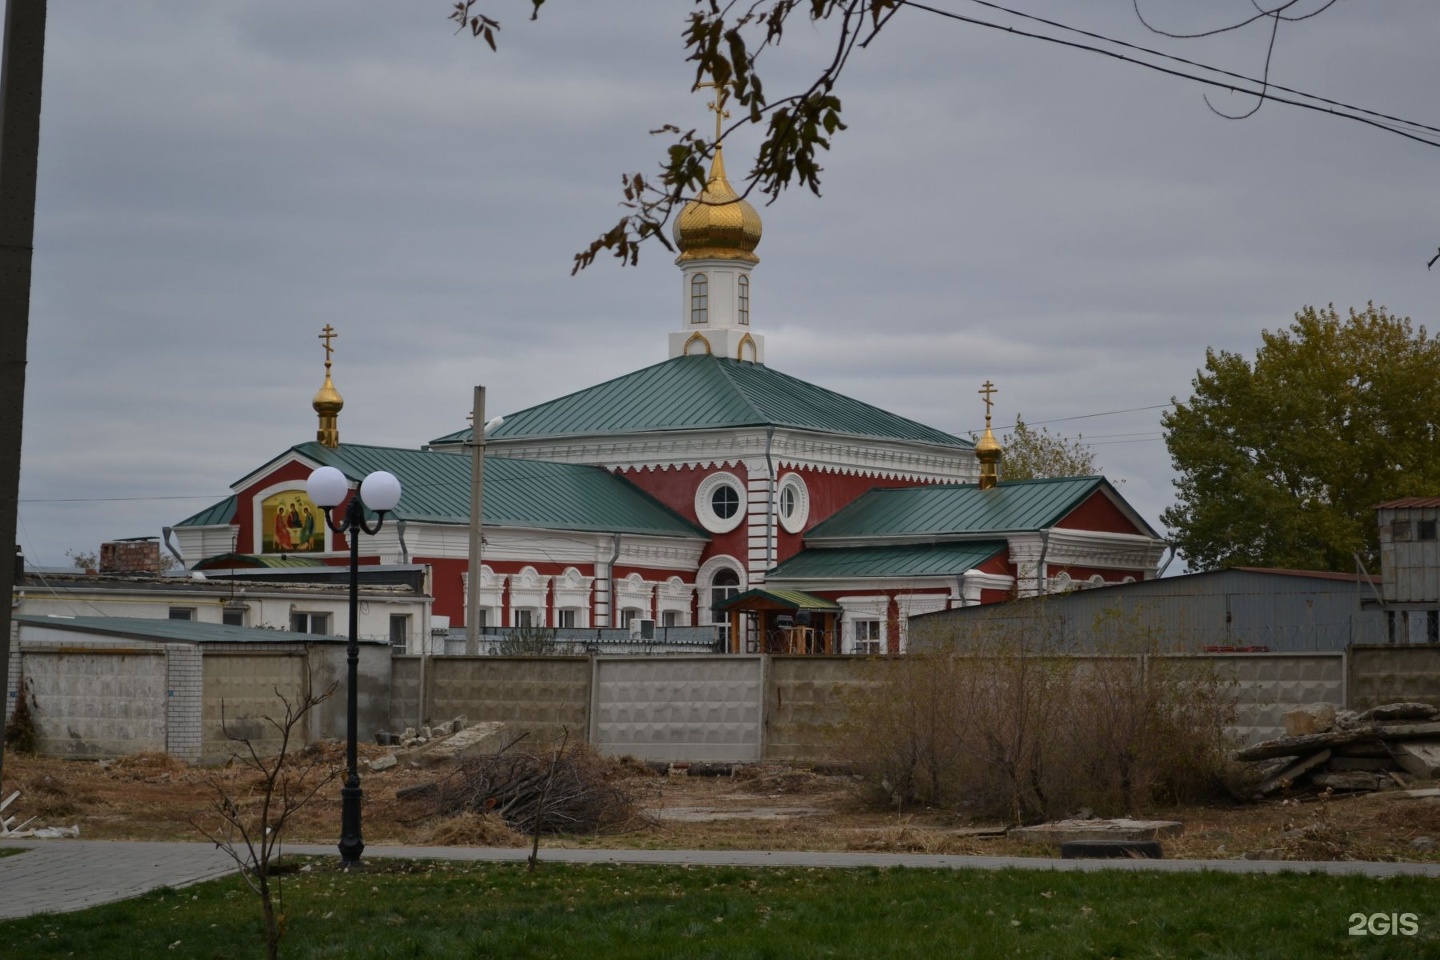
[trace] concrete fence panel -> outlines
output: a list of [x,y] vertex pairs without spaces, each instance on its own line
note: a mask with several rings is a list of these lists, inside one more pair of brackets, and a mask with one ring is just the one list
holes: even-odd
[[[439,656],[427,658],[425,669],[426,722],[439,723],[464,715],[470,723],[499,721],[507,723],[515,735],[527,734],[529,740],[538,744],[560,738],[562,727],[568,730],[571,742],[583,741],[589,726],[591,663],[587,657],[498,657]],[[398,725],[414,725],[413,719]]]
[[25,693],[32,697],[39,750],[43,755],[90,759],[116,757],[143,751],[166,751],[166,690],[167,668],[164,650],[95,645],[85,649],[54,648],[24,645],[22,671]]
[[650,760],[684,760],[749,762],[761,760],[762,696],[765,661],[763,657],[722,655],[698,657],[596,658],[591,740],[601,752]]
[[[258,753],[265,755],[277,753],[281,745],[281,732],[277,725],[285,720],[285,700],[295,707],[308,693],[307,660],[303,653],[273,654],[220,653],[208,652],[202,659],[203,681],[201,744],[202,761],[222,761],[247,748],[233,738],[247,739]],[[302,747],[305,733],[303,728],[293,733]]]
[[1233,684],[1237,716],[1232,732],[1246,745],[1280,736],[1284,733],[1283,714],[1302,705],[1328,702],[1339,708],[1345,706],[1345,673],[1344,654],[1339,652],[1315,653],[1216,654],[1161,656],[1155,660],[1178,662],[1191,661],[1206,664],[1222,681]]
[[770,661],[765,687],[765,729],[764,758],[770,760],[827,761],[842,762],[852,760],[844,748],[842,728],[854,703],[883,681],[897,661],[893,658],[829,656],[773,656]]
[[1412,701],[1440,705],[1440,646],[1399,644],[1395,645],[1370,645],[1353,647],[1349,654],[1348,688],[1350,709],[1361,711],[1386,703]]

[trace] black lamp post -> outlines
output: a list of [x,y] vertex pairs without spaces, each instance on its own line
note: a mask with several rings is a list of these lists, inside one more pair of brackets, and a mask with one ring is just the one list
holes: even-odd
[[[347,649],[348,678],[346,730],[347,734],[346,777],[341,790],[342,804],[342,826],[339,847],[343,867],[359,864],[364,847],[361,826],[362,791],[357,769],[357,681],[359,652],[358,645],[359,538],[361,532],[374,535],[381,529],[386,514],[398,504],[401,488],[398,479],[388,472],[378,471],[370,474],[362,481],[358,495],[350,497],[342,520],[337,523],[332,516],[333,509],[343,502],[349,490],[349,483],[343,473],[334,467],[322,466],[313,471],[307,482],[307,492],[311,500],[323,511],[328,527],[336,533],[347,536],[350,549],[349,631]],[[366,523],[364,513],[367,506],[378,515],[373,527]]]

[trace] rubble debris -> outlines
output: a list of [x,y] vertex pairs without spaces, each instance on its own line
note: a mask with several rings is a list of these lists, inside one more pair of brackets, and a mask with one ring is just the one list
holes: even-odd
[[1281,791],[1321,791],[1363,793],[1409,787],[1405,775],[1429,779],[1440,773],[1440,709],[1428,704],[1405,702],[1378,706],[1359,714],[1336,710],[1329,704],[1311,705],[1285,714],[1287,736],[1251,745],[1236,752],[1236,759],[1249,762],[1272,762],[1255,793],[1262,797]]
[[1121,818],[1117,819],[1080,819],[1062,820],[1016,828],[1009,831],[1009,837],[1025,842],[1058,845],[1073,841],[1147,841],[1184,834],[1184,825],[1176,821],[1147,821]]
[[1287,735],[1292,736],[1300,736],[1324,733],[1336,728],[1336,707],[1331,703],[1317,703],[1303,706],[1285,713],[1283,719]]

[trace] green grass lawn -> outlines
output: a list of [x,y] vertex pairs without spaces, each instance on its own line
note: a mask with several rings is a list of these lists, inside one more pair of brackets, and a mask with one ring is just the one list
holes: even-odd
[[[1440,881],[1422,879],[1105,872],[1092,874],[1013,871],[751,869],[543,864],[532,876],[520,865],[374,861],[365,870],[344,874],[327,861],[284,878],[285,958],[632,958],[944,958],[957,957],[1238,958],[1423,957],[1440,955]],[[0,922],[0,954],[22,958],[190,958],[223,960],[264,956],[257,898],[234,878],[81,912]],[[1416,935],[1351,935],[1352,914],[1416,914]]]

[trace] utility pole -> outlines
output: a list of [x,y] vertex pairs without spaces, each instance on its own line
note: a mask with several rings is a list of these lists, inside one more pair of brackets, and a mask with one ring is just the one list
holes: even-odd
[[468,445],[472,458],[469,529],[469,551],[466,608],[466,655],[476,656],[479,652],[479,612],[480,580],[483,551],[483,469],[485,438],[485,386],[476,385],[474,389],[472,416],[472,438]]
[[[6,0],[3,51],[0,57],[0,546],[9,556],[0,553],[0,662],[0,694],[7,708],[12,624],[11,603],[19,565],[14,559],[15,553],[34,226],[45,24],[47,11],[46,0]],[[0,743],[0,780],[3,784],[3,747]],[[7,711],[0,707],[0,721]]]

